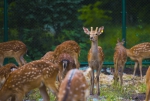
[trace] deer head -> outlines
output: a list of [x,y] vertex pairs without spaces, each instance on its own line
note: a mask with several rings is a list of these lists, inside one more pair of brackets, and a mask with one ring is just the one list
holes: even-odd
[[94,31],[92,26],[91,28],[91,31],[88,30],[88,28],[83,27],[84,32],[88,35],[90,36],[90,40],[93,41],[97,41],[99,35],[103,33],[104,27],[105,26],[100,27],[99,30],[97,26],[95,30]]

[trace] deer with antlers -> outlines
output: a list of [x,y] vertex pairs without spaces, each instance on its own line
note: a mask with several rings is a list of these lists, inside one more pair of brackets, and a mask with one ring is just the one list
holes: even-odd
[[77,68],[81,67],[80,66],[80,62],[79,64],[78,58],[80,53],[80,47],[77,42],[76,42],[72,40],[67,40],[69,41],[66,41],[62,43],[55,48],[54,53],[55,61],[57,61],[59,56],[64,53],[69,54],[74,60],[76,67]]
[[[114,58],[114,70],[115,68],[114,77],[114,81],[115,85],[118,81],[119,80],[120,80],[120,84],[122,85],[123,84],[123,80],[122,75],[123,77],[123,71],[125,64],[127,60],[127,56],[126,49],[123,45],[124,44],[124,40],[120,41],[118,38],[117,43],[115,49],[114,55],[113,60]],[[118,77],[119,74],[119,78]]]
[[19,68],[15,65],[16,64],[10,63],[8,64],[7,64],[4,66],[0,68],[0,89],[1,87],[4,83],[10,72],[14,71],[15,70]]
[[41,60],[36,60],[24,65],[18,69],[10,73],[10,74],[6,80],[6,81],[2,87],[0,91],[0,101],[6,101],[7,99],[8,98],[12,96],[13,97],[15,97],[15,101],[22,101],[26,93],[33,89],[38,88],[39,88],[40,92],[42,96],[43,97],[47,97],[42,99],[44,99],[44,101],[48,101],[50,100],[47,94],[47,92],[45,86],[52,90],[56,96],[57,97],[58,90],[55,84],[56,79],[58,72],[58,65],[54,64],[50,62],[48,62]]
[[150,65],[148,69],[147,68],[146,77],[146,97],[145,101],[149,101],[150,99]]
[[140,73],[141,81],[142,79],[142,60],[145,59],[150,58],[150,42],[143,42],[145,43],[141,43],[136,45],[129,49],[126,49],[127,53],[127,56],[130,57],[131,60],[135,61],[134,70],[133,74],[133,78],[134,78],[136,70],[139,64]]
[[94,70],[96,70],[96,74],[97,88],[97,95],[100,95],[99,82],[99,77],[102,67],[104,59],[104,54],[102,49],[99,45],[98,47],[98,36],[103,33],[103,31],[104,27],[102,27],[104,26],[100,27],[99,30],[97,26],[95,31],[94,29],[93,31],[93,27],[91,27],[91,31],[88,30],[88,28],[83,27],[84,32],[88,35],[90,36],[91,46],[91,47],[88,53],[88,62],[89,66],[92,70],[91,71],[91,81],[90,94],[93,95],[94,87]]
[[26,62],[23,57],[24,55],[25,53],[26,55],[27,49],[26,45],[22,42],[17,40],[12,40],[14,41],[11,41],[0,43],[0,67],[4,65],[3,64],[4,58],[9,57],[7,58],[12,57],[14,57],[18,64],[20,66],[24,65]]
[[63,80],[60,86],[58,96],[58,101],[86,101],[86,99],[89,94],[89,89],[88,91],[89,86],[86,80],[85,76],[84,76],[82,71],[77,69],[71,69],[67,74]]

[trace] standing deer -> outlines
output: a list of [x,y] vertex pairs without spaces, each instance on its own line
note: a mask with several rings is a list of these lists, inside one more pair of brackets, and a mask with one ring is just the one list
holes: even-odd
[[7,58],[12,57],[14,57],[18,64],[20,66],[24,65],[26,62],[23,57],[24,55],[25,53],[26,55],[27,49],[26,45],[22,42],[17,40],[12,40],[14,41],[11,41],[0,43],[0,67],[4,65],[3,64],[4,58],[9,57]]
[[7,64],[4,66],[0,68],[0,89],[1,87],[4,83],[5,82],[7,77],[8,77],[9,73],[17,69],[18,68],[15,64],[11,63]]
[[83,27],[84,32],[88,35],[90,36],[91,43],[91,47],[88,53],[88,63],[90,68],[92,69],[91,74],[91,81],[90,94],[93,95],[94,87],[94,70],[96,70],[96,74],[97,88],[97,95],[100,95],[99,81],[99,77],[102,67],[104,59],[104,54],[102,49],[99,45],[98,47],[98,36],[103,33],[103,31],[104,27],[102,27],[104,26],[100,27],[99,30],[97,26],[95,31],[94,29],[93,31],[93,27],[91,27],[91,31],[90,32],[87,28]]
[[77,42],[76,44],[76,42],[72,40],[67,40],[69,41],[66,41],[57,46],[54,51],[54,56],[56,61],[57,61],[60,54],[65,53],[70,54],[70,56],[74,59],[76,66],[76,68],[79,68],[80,67],[80,63],[79,63],[78,59],[80,52],[80,46],[79,46]]
[[142,60],[145,59],[150,58],[150,42],[144,42],[146,43],[141,43],[136,45],[129,49],[126,49],[127,53],[127,56],[130,57],[131,60],[135,61],[134,70],[133,74],[133,78],[134,78],[137,67],[139,64],[140,73],[141,81],[142,79]]
[[71,69],[67,74],[63,80],[60,86],[58,96],[58,101],[86,101],[86,99],[89,94],[89,86],[86,80],[85,76],[84,76],[82,71],[77,69]]
[[0,101],[6,101],[7,99],[8,98],[12,96],[15,97],[15,101],[22,101],[26,93],[33,89],[38,88],[39,88],[41,94],[44,100],[44,101],[48,101],[50,100],[47,94],[47,92],[45,86],[52,90],[57,97],[58,90],[55,84],[56,79],[58,72],[58,65],[56,65],[50,62],[46,62],[42,60],[36,60],[24,65],[18,69],[10,73],[10,74],[6,80],[6,81],[2,87],[0,91]]
[[146,73],[146,97],[145,101],[149,101],[150,99],[150,65]]
[[[126,49],[123,45],[124,43],[123,39],[121,43],[120,40],[117,40],[117,43],[115,49],[114,56],[113,60],[114,58],[114,70],[115,68],[114,77],[114,83],[116,84],[118,81],[120,77],[120,83],[122,86],[123,82],[122,75],[123,77],[123,71],[125,64],[127,60],[127,56]],[[118,75],[119,73],[119,77],[118,79]]]

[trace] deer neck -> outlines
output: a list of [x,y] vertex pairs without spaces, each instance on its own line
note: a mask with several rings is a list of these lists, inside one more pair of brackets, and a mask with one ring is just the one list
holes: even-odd
[[91,45],[91,52],[93,56],[93,57],[97,57],[98,55],[97,56],[98,52],[98,41],[94,41],[96,42],[92,42]]
[[126,49],[127,55],[128,56],[132,55],[131,54],[130,50],[128,49]]

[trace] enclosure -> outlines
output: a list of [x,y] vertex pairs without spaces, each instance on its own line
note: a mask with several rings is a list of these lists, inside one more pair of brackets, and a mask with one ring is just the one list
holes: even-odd
[[[48,51],[53,51],[57,45],[67,40],[73,40],[77,42],[81,47],[81,51],[79,59],[80,63],[87,66],[87,53],[91,46],[91,43],[88,36],[83,32],[83,26],[89,28],[92,26],[93,28],[104,26],[104,32],[99,37],[99,44],[103,49],[105,56],[105,60],[104,64],[113,66],[113,58],[114,48],[116,44],[118,38],[121,39],[125,39],[126,42],[124,46],[127,48],[130,48],[135,45],[144,42],[149,42],[150,34],[150,10],[149,12],[150,4],[150,0],[0,0],[0,42],[11,40],[20,40],[24,42],[27,46],[28,50],[27,54],[24,59],[28,62],[39,59]],[[4,63],[14,62],[15,64],[15,59],[8,58]],[[144,60],[145,64],[149,64],[149,60]],[[128,57],[128,63],[132,62]]]

